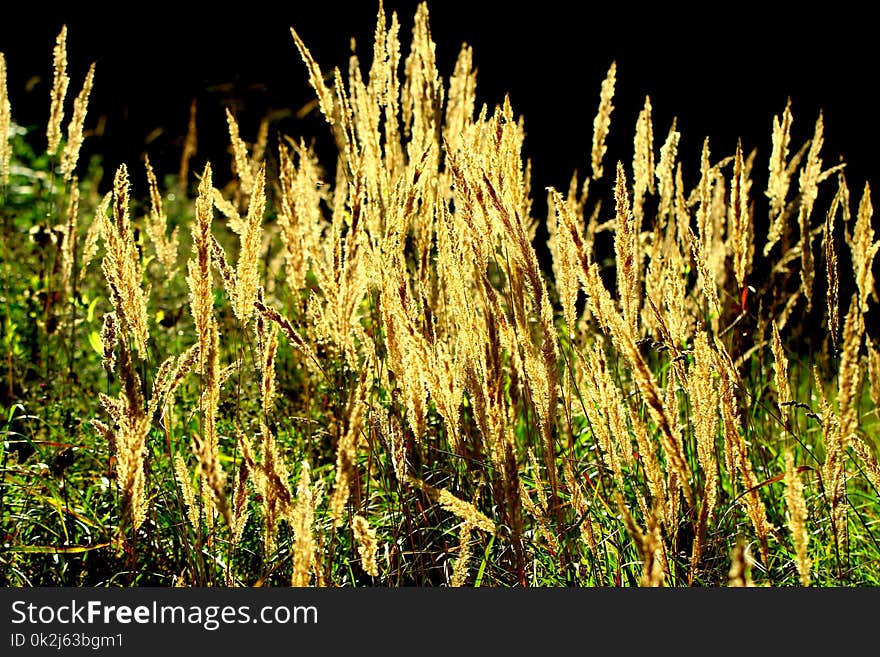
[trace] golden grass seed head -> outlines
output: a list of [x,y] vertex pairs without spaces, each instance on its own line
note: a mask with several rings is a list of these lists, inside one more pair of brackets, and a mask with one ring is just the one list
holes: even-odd
[[240,236],[240,249],[235,276],[234,312],[244,326],[254,312],[254,304],[260,280],[259,265],[263,218],[266,203],[265,186],[265,167],[261,167],[255,179],[251,183],[252,192],[247,215]]
[[12,152],[10,140],[10,134],[12,129],[11,106],[8,94],[7,81],[7,66],[4,53],[0,52],[0,187],[5,188],[9,180],[9,171]]
[[193,369],[199,357],[200,349],[199,344],[195,344],[179,356],[169,356],[160,366],[155,375],[151,397],[148,407],[148,411],[151,416],[158,410],[163,410],[172,399],[174,394],[186,377]]
[[[553,254],[556,285],[568,331],[569,339],[573,339],[577,323],[576,307],[577,297],[579,291],[578,270],[578,257],[575,245],[570,235],[566,234],[566,227],[575,225],[575,220],[572,214],[571,194],[566,200],[557,191],[551,190],[550,194],[555,216],[555,228],[549,245]],[[568,213],[565,218],[561,215]]]
[[447,511],[476,528],[491,534],[496,533],[495,524],[471,503],[457,497],[447,490],[434,487],[417,478],[409,477],[407,481],[413,486],[426,493],[431,499],[439,504]]
[[112,192],[108,192],[103,198],[99,204],[94,217],[87,230],[84,243],[80,266],[80,271],[82,275],[90,263],[98,253],[104,222],[112,200]]
[[154,247],[157,258],[164,268],[169,278],[176,273],[179,241],[179,227],[175,227],[170,236],[167,235],[168,221],[155,173],[148,156],[144,159],[150,199],[150,210],[146,217],[145,224],[146,231]]
[[613,61],[601,86],[599,107],[593,123],[593,133],[591,158],[592,162],[593,177],[596,181],[603,176],[603,166],[602,161],[607,150],[606,140],[610,127],[612,112],[614,108],[613,101],[616,79],[616,62]]
[[670,215],[674,207],[674,174],[678,153],[678,148],[681,135],[677,129],[677,120],[673,119],[670,129],[664,142],[660,149],[660,158],[655,170],[655,176],[657,180],[657,189],[660,197],[659,202],[658,216],[663,220]]
[[443,133],[447,151],[455,151],[460,144],[465,131],[472,125],[476,102],[476,74],[473,63],[473,48],[463,43],[456,61],[454,71],[449,81],[449,89],[447,93],[446,115]]
[[351,488],[357,475],[357,454],[362,438],[361,433],[364,423],[364,400],[366,393],[366,382],[363,378],[350,398],[348,407],[347,428],[337,447],[336,460],[336,469],[334,487],[330,501],[330,510],[334,525],[338,528],[344,524],[345,516],[345,509],[351,493]]
[[78,241],[78,228],[80,193],[77,177],[73,177],[72,181],[68,208],[66,212],[67,222],[63,231],[63,239],[61,251],[61,265],[59,285],[67,295],[72,295],[73,289]]
[[300,476],[296,494],[296,500],[292,517],[292,527],[294,534],[292,586],[298,587],[308,586],[316,561],[316,542],[314,538],[314,510],[317,500],[311,482],[310,468],[307,462],[303,461],[301,465]]
[[826,272],[826,298],[828,314],[828,328],[832,344],[836,348],[838,341],[838,335],[840,328],[839,303],[839,273],[836,241],[834,235],[834,223],[836,212],[836,203],[839,197],[839,192],[836,196],[831,209],[826,215],[823,234],[823,247],[825,256]]
[[240,136],[239,127],[238,123],[228,107],[226,110],[226,116],[230,140],[233,153],[233,171],[238,176],[241,187],[241,192],[246,196],[250,196],[254,187],[254,179],[247,150],[247,146]]
[[149,336],[147,309],[148,291],[144,289],[139,252],[135,243],[129,215],[129,179],[127,169],[123,163],[115,174],[112,198],[113,220],[99,212],[105,246],[105,254],[102,264],[102,269],[110,291],[110,295],[122,334],[130,337],[141,359],[146,356],[146,346]]
[[838,393],[837,397],[843,443],[847,444],[857,430],[859,423],[859,394],[863,368],[863,362],[860,355],[864,332],[864,319],[860,310],[860,301],[854,294],[845,320],[840,361],[838,372]]
[[173,460],[173,465],[174,475],[181,492],[185,514],[190,526],[193,530],[197,530],[199,525],[199,510],[195,499],[192,478],[183,458],[180,454],[175,454]]
[[787,413],[785,407],[791,403],[793,399],[789,381],[789,364],[776,323],[772,322],[772,336],[771,347],[774,358],[774,372],[778,398],[778,403],[784,417]]
[[300,470],[299,482],[296,489],[296,503],[294,507],[291,522],[294,537],[293,542],[293,575],[291,579],[291,586],[308,586],[317,561],[317,545],[314,535],[315,509],[321,494],[312,487],[311,471],[307,462],[303,461]]
[[212,314],[209,319],[205,344],[199,343],[199,353],[201,364],[200,375],[203,379],[204,390],[198,406],[202,416],[202,431],[193,433],[193,450],[199,465],[199,472],[207,489],[207,493],[210,506],[220,512],[229,528],[233,526],[231,512],[226,493],[226,474],[222,465],[219,449],[219,437],[217,429],[217,418],[222,374],[219,368],[219,332]]
[[67,140],[60,162],[60,170],[66,182],[71,180],[77,163],[84,136],[83,130],[90,96],[94,80],[95,64],[93,63],[90,67],[85,79],[82,89],[74,102],[73,114],[68,125]]
[[361,567],[367,574],[373,577],[378,577],[378,566],[376,558],[376,553],[379,548],[375,528],[371,527],[368,520],[361,515],[355,515],[352,520],[352,528],[355,540],[358,545],[358,552],[361,559]]
[[870,447],[862,437],[856,437],[851,442],[851,447],[861,462],[866,477],[875,490],[880,490],[880,464],[872,452]]
[[753,232],[748,195],[748,189],[750,185],[747,172],[747,167],[744,162],[741,141],[738,141],[735,155],[733,175],[731,183],[731,193],[728,238],[733,256],[735,275],[740,290],[746,286],[746,278],[751,269],[753,252],[752,236]]
[[520,479],[520,498],[522,506],[525,511],[535,522],[542,538],[547,542],[549,549],[555,553],[559,552],[560,547],[555,535],[548,525],[548,516],[546,508],[540,506],[534,502],[525,486],[524,482]]
[[472,527],[469,523],[463,523],[459,532],[459,537],[458,554],[453,565],[453,571],[449,586],[455,588],[464,586],[467,580],[468,570],[468,565],[472,555],[472,550],[473,542],[471,541]]
[[[721,306],[718,294],[717,285],[711,264],[707,246],[700,237],[696,236],[688,225],[686,229],[691,252],[698,271],[701,288],[715,315],[719,315],[721,311]],[[679,300],[684,303],[684,297],[679,294]],[[674,290],[683,292],[683,286],[679,285],[680,290]],[[676,311],[683,306],[677,305]],[[680,313],[671,313],[675,315]]]
[[617,288],[625,321],[632,336],[639,336],[638,321],[641,302],[639,293],[641,261],[641,254],[639,250],[639,228],[630,206],[625,173],[622,163],[618,161],[615,193],[616,209],[615,252],[617,264]]
[[870,196],[870,185],[866,182],[862,197],[859,205],[856,224],[852,234],[851,248],[859,299],[859,309],[862,314],[869,312],[868,299],[873,298],[876,303],[877,295],[874,284],[873,267],[873,262],[880,248],[880,240],[874,241],[874,232],[872,226],[873,208]]
[[870,396],[876,408],[880,413],[880,350],[877,346],[870,338],[866,338],[868,343],[868,369],[869,391]]
[[802,586],[809,586],[812,563],[809,553],[809,531],[807,525],[808,511],[803,492],[803,483],[795,470],[794,459],[793,455],[788,450],[785,454],[785,497],[788,510],[788,524],[794,540],[796,555],[796,564]]
[[261,399],[263,412],[268,415],[274,404],[276,386],[276,378],[275,365],[278,345],[278,341],[277,337],[278,333],[277,325],[273,324],[266,331],[267,335],[261,351]]
[[47,127],[47,140],[48,144],[47,151],[50,155],[56,155],[61,141],[62,133],[61,129],[64,113],[63,107],[69,83],[69,78],[67,72],[67,53],[66,48],[67,26],[63,25],[56,39],[56,43],[53,52],[53,83],[50,98],[50,112]]
[[693,361],[689,369],[685,383],[693,410],[694,432],[696,436],[698,461],[706,479],[708,495],[704,495],[704,501],[712,500],[714,495],[713,482],[717,482],[717,472],[715,454],[715,442],[718,424],[719,393],[715,378],[715,360],[713,351],[706,331],[701,329],[697,331],[694,341],[694,350]]
[[769,167],[769,178],[766,194],[770,201],[770,216],[771,222],[763,252],[765,258],[781,237],[785,226],[784,215],[785,206],[790,184],[791,170],[788,158],[789,153],[793,118],[791,111],[791,102],[789,98],[781,118],[777,116],[773,118],[772,137],[772,146]]
[[205,167],[199,186],[199,193],[196,203],[196,216],[191,227],[193,245],[192,249],[193,255],[187,263],[188,272],[187,277],[190,293],[190,306],[195,325],[202,356],[202,370],[208,353],[210,327],[213,320],[213,290],[211,225],[213,218],[213,192],[211,167],[209,162]]
[[123,517],[129,520],[134,531],[138,529],[146,517],[147,503],[145,492],[145,474],[146,438],[151,425],[151,418],[146,412],[140,377],[132,360],[131,353],[125,341],[119,341],[119,375],[122,382],[122,388],[116,401],[105,397],[105,407],[115,422],[115,435],[113,440],[117,462],[117,476],[121,490]]

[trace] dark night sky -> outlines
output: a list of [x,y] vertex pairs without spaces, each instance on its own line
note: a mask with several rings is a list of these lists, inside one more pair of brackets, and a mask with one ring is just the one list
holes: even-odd
[[[874,98],[876,55],[870,20],[837,2],[834,16],[801,13],[788,16],[772,2],[760,5],[703,3],[702,14],[676,3],[598,5],[545,0],[517,13],[507,2],[437,0],[429,5],[442,74],[449,75],[462,40],[475,46],[479,101],[495,104],[509,91],[516,111],[526,116],[527,154],[533,159],[535,198],[546,185],[565,186],[573,169],[587,169],[592,126],[600,83],[612,59],[618,62],[618,91],[608,155],[630,157],[633,125],[646,93],[652,96],[658,149],[673,116],[678,116],[685,166],[695,167],[703,137],[711,135],[714,156],[730,155],[739,136],[748,150],[757,145],[766,159],[772,118],[792,97],[796,145],[809,138],[820,107],[826,114],[826,163],[834,162],[841,151],[848,157],[850,186],[859,189],[866,178],[880,185],[880,129]],[[99,62],[88,126],[102,113],[107,119],[104,143],[91,146],[108,154],[108,166],[137,161],[146,148],[154,160],[176,162],[192,96],[199,98],[200,157],[225,157],[224,104],[235,103],[247,139],[267,109],[298,108],[312,99],[306,74],[287,29],[294,25],[324,69],[345,65],[353,35],[363,59],[368,61],[378,2],[359,2],[239,3],[236,13],[194,12],[192,6],[131,3],[132,11],[105,11],[98,4],[71,3],[56,12],[41,3],[20,4],[16,19],[0,21],[0,49],[7,55],[14,117],[21,122],[44,124],[51,73],[51,47],[62,22],[69,26],[71,96],[77,92],[89,62]],[[416,0],[387,0],[385,10],[399,12],[406,47]],[[327,133],[320,120],[285,123],[285,130],[295,135]],[[23,87],[32,76],[43,77],[29,94]],[[145,137],[159,127],[165,131],[147,147]]]

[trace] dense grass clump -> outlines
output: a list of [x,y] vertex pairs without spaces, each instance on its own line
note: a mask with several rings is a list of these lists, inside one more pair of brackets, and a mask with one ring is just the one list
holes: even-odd
[[[601,86],[589,177],[573,176],[568,190],[547,189],[548,216],[534,216],[528,164],[522,157],[524,125],[507,100],[496,108],[478,107],[472,50],[464,45],[450,77],[440,77],[425,5],[416,12],[409,53],[402,55],[398,17],[379,13],[370,68],[353,56],[347,71],[324,72],[296,31],[292,35],[337,149],[336,161],[322,162],[308,143],[283,137],[271,144],[268,121],[250,141],[227,109],[228,137],[231,160],[200,163],[193,118],[178,174],[161,176],[148,161],[121,166],[110,175],[78,159],[88,129],[88,97],[101,72],[92,66],[72,106],[68,98],[66,29],[57,37],[48,129],[26,131],[13,122],[0,55],[0,211],[2,218],[2,453],[0,457],[1,580],[7,585],[401,585],[502,586],[877,585],[880,581],[878,423],[880,352],[869,327],[878,302],[872,271],[876,254],[870,188],[852,198],[842,164],[825,165],[821,116],[805,144],[795,144],[791,106],[774,120],[769,148],[715,155],[707,138],[698,162],[680,162],[676,123],[656,137],[649,99],[637,119],[632,154],[608,154],[605,139],[613,128],[615,65]],[[543,220],[550,259],[539,258],[535,235]]]

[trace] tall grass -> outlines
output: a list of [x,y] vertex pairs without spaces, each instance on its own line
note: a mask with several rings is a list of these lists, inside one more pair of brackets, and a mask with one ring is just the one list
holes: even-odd
[[[843,164],[825,167],[821,115],[808,141],[798,147],[791,103],[773,123],[769,148],[715,155],[707,138],[696,163],[679,159],[680,128],[674,121],[658,149],[649,98],[637,120],[632,154],[608,159],[617,66],[601,85],[591,153],[591,176],[547,192],[547,217],[535,216],[528,161],[523,158],[524,123],[507,100],[493,108],[478,105],[472,49],[463,45],[451,77],[440,77],[425,4],[416,11],[409,50],[404,57],[400,22],[380,7],[370,66],[353,54],[346,70],[324,71],[307,48],[308,35],[292,35],[338,153],[323,166],[312,146],[283,136],[270,148],[268,122],[250,142],[227,109],[231,162],[199,162],[194,105],[178,175],[161,176],[145,161],[146,188],[132,187],[128,165],[118,167],[108,194],[99,175],[78,160],[95,69],[90,67],[65,139],[61,133],[67,86],[66,28],[57,39],[46,153],[37,152],[9,117],[4,57],[0,56],[0,165],[4,240],[4,440],[0,510],[5,533],[0,576],[6,584],[618,586],[878,584],[880,559],[877,449],[880,357],[868,325],[875,308],[873,208],[867,183],[854,214]],[[535,231],[545,221],[551,260],[539,258]],[[233,182],[219,188],[216,173],[228,165]]]

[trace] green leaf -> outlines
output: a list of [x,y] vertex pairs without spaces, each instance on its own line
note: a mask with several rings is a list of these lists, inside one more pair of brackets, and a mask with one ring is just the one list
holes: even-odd
[[95,318],[95,309],[98,302],[98,298],[94,298],[90,303],[88,307],[87,315],[87,319],[88,323],[92,323]]
[[491,550],[493,546],[495,537],[493,533],[491,536],[485,549],[483,557],[475,579],[474,585],[475,589],[480,587],[484,578],[486,568],[490,560]]
[[97,353],[103,356],[103,343],[101,337],[97,331],[91,331],[88,336],[89,343],[95,351]]

